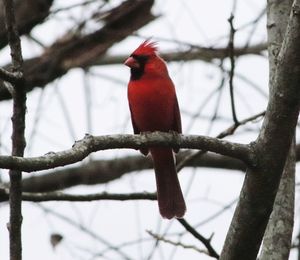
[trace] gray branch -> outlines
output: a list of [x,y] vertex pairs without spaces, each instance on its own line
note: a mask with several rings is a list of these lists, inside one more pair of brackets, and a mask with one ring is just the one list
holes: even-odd
[[205,136],[198,136],[192,135],[188,136],[157,132],[143,135],[117,135],[95,136],[87,135],[81,140],[76,142],[71,149],[55,153],[51,152],[43,156],[27,158],[12,156],[0,156],[0,168],[11,169],[16,169],[28,172],[50,169],[55,167],[67,165],[81,161],[93,152],[110,149],[119,149],[124,148],[139,149],[147,147],[159,146],[164,147],[175,147],[191,149],[199,149],[213,152],[239,159],[250,165],[255,165],[255,156],[250,145],[240,144]]
[[[13,0],[4,0],[3,3],[4,7],[6,30],[7,28],[7,37],[10,49],[12,64],[12,70],[21,77],[13,86],[14,90],[12,94],[13,98],[12,135],[12,156],[23,156],[26,143],[24,134],[25,132],[26,97],[26,93],[24,89],[23,70],[23,60],[20,41],[15,20],[15,13]],[[10,184],[9,203],[10,209],[9,232],[10,254],[10,260],[22,260],[22,241],[21,236],[22,214],[22,200],[21,196],[22,190],[22,172],[18,170],[9,170]]]
[[[112,45],[121,41],[154,19],[156,17],[151,13],[151,9],[154,2],[153,0],[127,0],[109,10],[108,15],[102,16],[101,23],[104,25],[97,30],[87,34],[80,31],[75,31],[68,32],[50,46],[39,56],[25,60],[23,65],[24,73],[26,79],[25,86],[27,93],[37,87],[43,87],[54,80],[66,74],[71,69],[77,67],[85,68],[94,64],[94,62],[100,58],[110,49]],[[11,96],[2,82],[0,80],[0,100],[12,99]],[[5,68],[9,66],[8,64]]]
[[[99,193],[80,195],[70,194],[59,192],[34,193],[23,192],[22,195],[22,200],[25,201],[37,202],[54,201],[59,201],[86,202],[102,200],[126,201],[129,200],[156,200],[157,198],[156,193],[130,193],[122,194],[110,193],[102,192],[104,193]],[[0,194],[1,200],[7,199],[9,195],[8,189],[0,189]]]
[[[166,52],[161,52],[160,55],[165,61],[170,62],[186,61],[201,60],[206,62],[210,62],[215,59],[224,59],[228,57],[228,47],[222,48],[213,48],[197,47],[186,51]],[[247,55],[262,55],[267,48],[267,44],[265,43],[255,45],[246,47],[236,47],[234,53],[235,57]],[[129,55],[106,55],[95,61],[94,65],[111,65],[122,64]]]
[[[153,165],[149,157],[145,157],[140,155],[134,156],[125,156],[121,158],[116,158],[105,160],[93,160],[75,167],[66,167],[62,169],[56,169],[43,174],[36,174],[32,177],[24,178],[22,182],[23,191],[30,192],[46,192],[60,190],[80,185],[88,185],[105,184],[120,178],[124,175],[134,172],[139,172],[148,169],[152,169]],[[246,170],[246,165],[241,161],[237,159],[213,153],[204,153],[201,157],[197,157],[185,164],[185,167],[202,167],[215,168],[240,171],[243,174]],[[179,152],[176,160],[178,164],[193,152],[190,151]],[[297,148],[297,161],[300,161],[300,146],[298,143]]]
[[[257,155],[258,163],[256,167],[248,169],[246,175],[240,198],[230,228],[228,232],[220,259],[256,259],[257,254],[272,210],[282,173],[298,119],[300,104],[300,90],[299,86],[300,78],[300,68],[299,64],[300,58],[300,0],[294,0],[294,4],[290,10],[290,17],[288,18],[288,25],[281,48],[276,60],[276,68],[274,77],[270,75],[270,82],[271,86],[270,97],[263,125],[257,141],[254,145],[254,149]],[[269,0],[268,5],[273,4]]]
[[[50,9],[54,0],[15,0],[15,11],[16,23],[17,29],[20,35],[28,34],[37,24],[41,23],[48,17]],[[4,11],[3,5],[1,0],[0,3],[0,49],[6,46],[8,42],[7,39],[7,35],[4,24],[5,24],[5,19],[3,9]]]
[[[32,192],[44,192],[60,190],[79,185],[89,185],[104,184],[122,177],[123,175],[135,172],[153,168],[152,162],[149,157],[145,157],[140,155],[135,156],[126,156],[122,158],[117,158],[106,160],[95,160],[73,167],[67,167],[63,169],[56,169],[44,174],[37,174],[31,177],[24,178],[22,183],[23,187],[23,191]],[[188,162],[184,167],[208,167],[235,170],[245,171],[246,165],[241,161],[233,158],[212,153],[207,153]],[[180,152],[177,158],[178,164],[192,152],[190,151],[183,152]]]
[[276,197],[273,210],[264,236],[263,244],[260,257],[259,258],[260,260],[279,259],[288,260],[289,258],[294,222],[295,177],[295,147],[294,143],[291,147],[289,155],[286,162],[284,170]]
[[0,79],[2,79],[4,81],[8,82],[12,84],[19,84],[19,82],[23,80],[23,75],[17,72],[10,72],[4,69],[0,68]]

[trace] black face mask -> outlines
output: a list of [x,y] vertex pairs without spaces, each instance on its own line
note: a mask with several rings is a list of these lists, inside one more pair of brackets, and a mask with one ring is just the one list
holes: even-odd
[[132,54],[134,55],[129,56],[133,58],[138,62],[139,66],[138,68],[131,68],[131,78],[130,78],[132,81],[140,79],[143,75],[144,73],[145,65],[150,57],[143,55],[136,55]]

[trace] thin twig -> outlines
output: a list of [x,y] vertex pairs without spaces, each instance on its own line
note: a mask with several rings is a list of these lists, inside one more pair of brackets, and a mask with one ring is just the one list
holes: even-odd
[[228,21],[230,25],[230,34],[229,38],[228,49],[231,67],[229,77],[230,96],[231,100],[231,105],[233,120],[235,124],[238,124],[238,121],[236,113],[234,98],[233,81],[234,77],[235,65],[235,50],[234,43],[235,29],[233,25],[233,21],[234,17],[232,13],[230,17],[228,20]]
[[177,219],[180,224],[189,232],[197,239],[203,243],[207,249],[208,251],[209,256],[211,256],[217,259],[219,259],[219,255],[212,246],[210,242],[211,239],[207,239],[204,237],[199,233],[184,219]]
[[[17,30],[15,20],[15,15],[13,1],[11,0],[4,0],[5,20],[7,30],[8,40],[11,52],[13,73],[14,73],[18,76],[18,80],[13,83],[14,90],[13,95],[12,137],[12,155],[23,157],[25,146],[25,139],[24,135],[25,129],[26,95],[26,92],[24,86],[22,66],[23,62],[20,40]],[[22,222],[22,213],[21,206],[22,200],[21,196],[22,188],[22,173],[18,170],[9,170],[10,182],[10,193],[9,197],[10,213],[9,231],[10,245],[10,260],[22,260],[22,255],[21,228]]]
[[176,242],[165,238],[154,233],[148,230],[147,229],[147,233],[157,240],[162,241],[169,244],[176,246],[176,247],[179,246],[185,249],[192,249],[198,252],[199,253],[203,253],[209,255],[208,251],[206,250],[202,250],[193,245],[187,245],[180,242]]
[[225,72],[225,71],[223,67],[223,60],[221,60],[220,65],[219,64],[221,75],[221,79],[219,85],[219,90],[215,103],[215,107],[214,112],[210,120],[208,128],[206,134],[209,135],[213,126],[214,123],[217,118],[218,114],[218,112],[221,102],[220,102],[222,95],[225,83],[225,77],[226,79]]
[[[231,126],[222,132],[217,135],[216,138],[221,139],[225,138],[227,136],[234,134],[234,133],[238,127],[243,125],[247,123],[257,119],[265,115],[265,111],[264,111],[245,119],[241,121],[236,124],[235,123]],[[184,158],[178,163],[177,168],[177,172],[178,172],[187,164],[196,158],[197,158],[200,156],[201,156],[207,152],[206,150],[201,150],[190,154]]]
[[239,126],[244,125],[249,122],[253,121],[259,118],[264,116],[265,115],[265,111],[263,111],[259,113],[247,118],[243,120],[238,122],[238,124],[235,124],[228,128],[224,131],[219,134],[218,134],[217,138],[223,138],[225,137],[233,134]]
[[236,198],[230,202],[219,210],[214,213],[205,219],[198,223],[194,225],[194,228],[197,228],[208,223],[209,222],[213,220],[219,216],[227,210],[229,210],[238,200],[238,198]]
[[105,239],[101,237],[95,232],[94,232],[83,225],[79,223],[78,223],[71,218],[53,210],[40,204],[36,204],[34,205],[38,207],[41,209],[46,213],[48,213],[65,222],[83,232],[98,241],[112,250],[122,258],[119,259],[123,259],[130,260],[131,258],[125,253],[116,246],[115,246]]
[[246,49],[249,45],[250,46],[251,39],[252,39],[255,34],[256,36],[255,32],[258,27],[258,25],[262,17],[264,17],[266,13],[266,7],[264,7],[260,12],[258,16],[252,21],[249,23],[247,24],[249,25],[253,25],[248,35],[248,37],[246,41],[245,45]]
[[191,120],[190,122],[185,129],[186,134],[188,132],[189,132],[196,121],[197,118],[199,118],[205,107],[210,101],[214,96],[216,94],[221,92],[223,88],[225,80],[224,69],[223,71],[222,65],[222,61],[220,65],[222,75],[221,76],[221,80],[219,85],[208,94],[199,107],[196,112],[191,115]]

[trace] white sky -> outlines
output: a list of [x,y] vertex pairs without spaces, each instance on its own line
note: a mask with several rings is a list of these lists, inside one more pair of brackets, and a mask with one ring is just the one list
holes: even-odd
[[[123,259],[99,241],[41,208],[45,207],[65,216],[87,228],[113,245],[121,245],[127,242],[142,239],[146,241],[121,248],[131,259],[147,259],[154,245],[146,229],[163,235],[167,229],[170,235],[166,237],[177,242],[177,233],[183,231],[181,225],[175,221],[162,220],[158,213],[156,202],[115,202],[100,201],[89,203],[52,202],[37,204],[25,202],[23,206],[23,254],[25,260],[92,259]],[[26,155],[33,156],[69,148],[75,140],[82,138],[86,132],[97,135],[119,133],[132,133],[127,100],[126,86],[129,76],[128,68],[122,65],[94,67],[90,71],[94,74],[85,77],[81,70],[74,69],[61,79],[46,87],[44,91],[37,89],[28,95],[27,127],[26,132],[28,143]],[[186,42],[206,47],[225,47],[228,41],[229,25],[227,21],[232,10],[232,1],[160,0],[155,3],[154,12],[161,17],[139,31],[139,35],[159,40],[161,51],[186,49],[185,45],[164,41],[164,39]],[[219,86],[221,77],[217,61],[213,64],[195,61],[188,63],[177,62],[168,64],[170,74],[176,86],[182,117],[183,130],[185,134],[206,134],[214,136],[232,124],[228,84],[226,84],[221,97],[218,115],[228,119],[216,122],[211,126],[209,120],[201,118],[194,122],[190,115],[197,112],[202,103],[211,92]],[[237,197],[243,181],[243,174],[239,172],[204,168],[196,169],[186,168],[180,174],[181,186],[186,194],[187,208],[186,220],[193,224],[199,223],[212,215]],[[104,191],[111,192],[126,192],[155,191],[154,172],[150,170],[142,173],[130,174],[106,185],[86,186],[71,188],[68,192],[85,194]],[[237,77],[234,81],[236,92],[237,115],[241,119],[265,110],[267,99],[242,80]],[[263,92],[268,93],[267,85],[268,63],[266,58],[251,55],[238,59],[236,63],[236,73],[245,77],[258,86]],[[220,253],[234,208],[230,208],[217,218],[198,228],[198,232],[207,237],[214,233],[212,244]],[[32,34],[45,43],[49,44],[73,25],[69,15],[60,14],[55,21],[49,20],[45,26],[38,26]],[[237,1],[234,24],[238,28],[254,20],[264,7],[264,0]],[[192,250],[178,248],[172,258],[173,246],[162,243],[151,259],[205,259],[211,259]],[[1,154],[8,154],[10,145],[10,126],[11,102],[0,102]],[[0,259],[8,259],[8,233],[5,226],[8,221],[8,206],[3,203],[0,207]],[[227,139],[245,143],[255,140],[259,124],[249,124]],[[110,54],[130,54],[142,40],[137,37],[131,37],[110,49]],[[250,43],[266,42],[265,17],[259,22]],[[24,38],[22,43],[25,57],[35,56],[42,51],[38,46]],[[93,154],[93,158],[112,158],[128,154],[137,155],[136,151],[106,151]],[[248,39],[252,26],[236,33],[236,46],[244,46]],[[61,233],[65,238],[56,250],[52,250],[49,240],[50,233]],[[210,118],[216,109],[217,93],[202,111],[201,115]],[[88,83],[91,94],[90,127],[87,118],[85,89]],[[204,248],[202,244],[188,234],[182,237],[182,243]],[[74,19],[86,17],[89,12],[77,9],[72,12]],[[8,52],[1,52],[1,65],[10,59]],[[54,10],[64,4],[69,5],[70,1],[55,1]],[[93,258],[91,252],[97,254],[105,251],[104,257]],[[7,181],[7,172],[2,170],[1,178]],[[226,59],[224,67],[229,69],[230,65]],[[192,179],[192,185],[188,191],[188,186]],[[110,1],[115,5],[120,1]],[[290,259],[296,259],[293,253]],[[66,116],[70,123],[66,124]],[[24,176],[31,175],[24,172]]]

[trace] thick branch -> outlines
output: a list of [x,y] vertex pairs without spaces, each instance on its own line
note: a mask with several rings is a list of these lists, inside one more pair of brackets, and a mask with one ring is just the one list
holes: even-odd
[[[59,39],[40,56],[26,60],[24,63],[24,71],[26,78],[26,89],[28,92],[32,90],[36,87],[42,87],[68,72],[68,70],[76,67],[85,68],[88,66],[98,65],[121,64],[125,60],[126,56],[104,56],[109,48],[115,43],[120,41],[155,18],[150,12],[153,0],[136,1],[127,1],[116,8],[110,11],[103,21],[105,25],[99,30],[87,35],[80,35],[76,34],[72,35],[68,34]],[[161,54],[166,61],[201,60],[210,62],[214,59],[223,59],[228,57],[228,53],[227,48],[194,48],[187,51],[181,52],[170,52]],[[238,56],[250,54],[261,54],[266,48],[266,44],[259,44],[257,45],[235,49],[235,55]],[[10,99],[11,95],[0,81],[0,100]],[[48,15],[48,10],[46,6],[43,14]],[[41,3],[47,0],[39,0]],[[49,6],[53,2],[49,0]],[[25,2],[29,2],[33,0],[26,0]],[[39,3],[33,6],[39,6]]]
[[[291,10],[288,25],[281,49],[276,61],[276,71],[274,77],[270,77],[270,84],[274,86],[271,88],[270,97],[264,121],[255,149],[259,159],[256,169],[248,169],[244,184],[240,195],[240,199],[231,224],[220,259],[256,259],[263,235],[265,231],[268,220],[271,213],[288,152],[294,133],[299,113],[300,103],[300,90],[299,86],[300,78],[300,0],[295,0]],[[286,4],[283,0],[278,2]]]
[[294,213],[295,191],[295,143],[291,147],[289,155],[286,162],[284,170],[276,197],[273,210],[264,236],[263,244],[259,260],[279,259],[289,259],[294,222]]
[[[53,0],[16,0],[15,3],[16,4],[15,9],[16,25],[18,31],[20,35],[31,33],[30,32],[37,24],[42,23],[49,14],[50,7],[52,6]],[[0,49],[6,46],[8,42],[7,40],[7,36],[4,24],[5,24],[5,20],[3,11],[4,9],[2,5],[2,0],[0,3]]]
[[[29,59],[24,62],[24,74],[26,78],[26,92],[30,91],[36,87],[43,87],[48,83],[59,77],[63,76],[69,70],[76,67],[80,67],[84,68],[91,65],[103,55],[104,55],[113,44],[119,42],[154,19],[155,18],[151,13],[151,8],[153,4],[154,0],[127,0],[118,6],[112,9],[102,21],[104,24],[102,28],[90,34],[82,35],[77,33],[71,34],[67,34],[56,42],[44,52],[41,56]],[[12,97],[2,83],[0,86],[0,100],[9,99]]]
[[[23,180],[23,191],[36,192],[54,191],[82,184],[86,184],[91,185],[101,183],[106,183],[112,180],[119,178],[124,174],[134,171],[140,171],[146,169],[152,168],[152,164],[149,159],[141,156],[117,158],[109,160],[94,160],[76,167],[69,167],[62,170],[57,170],[41,175],[37,175]],[[186,166],[197,167],[209,167],[245,171],[246,165],[240,160],[229,157],[201,151],[199,152],[186,151],[178,153],[176,162],[178,162],[177,168],[181,168]],[[234,133],[237,128],[242,125],[259,117],[264,115],[264,112],[263,112],[240,121],[238,124],[235,124],[218,134],[216,138],[223,138]],[[202,156],[198,156],[200,152]]]
[[[146,169],[150,169],[153,167],[152,162],[149,157],[144,157],[140,155],[135,156],[126,156],[122,158],[118,158],[107,160],[94,160],[75,167],[69,167],[59,170],[54,170],[41,175],[41,173],[28,178],[24,178],[22,183],[23,191],[32,192],[43,192],[60,190],[79,185],[87,185],[104,184],[114,180],[118,179],[124,175],[133,172],[142,171]],[[202,155],[202,156],[188,162],[187,167],[209,167],[225,169],[245,171],[246,165],[241,161],[233,158],[212,153],[207,153]],[[178,163],[192,152],[188,151],[186,152],[181,152],[177,157]]]
[[[144,157],[140,155],[135,156],[126,156],[122,158],[115,158],[107,160],[93,160],[74,167],[67,167],[63,169],[52,170],[44,174],[37,174],[34,176],[23,179],[22,183],[23,191],[30,192],[46,192],[60,190],[80,185],[89,185],[104,184],[122,177],[123,175],[152,168],[152,162],[149,157]],[[246,165],[241,161],[233,158],[212,153],[204,153],[201,157],[197,157],[186,164],[185,167],[206,167],[241,171],[243,173],[246,169]],[[180,152],[177,157],[178,164],[192,152],[190,150],[185,152]],[[300,145],[297,145],[297,154],[300,155]],[[300,161],[300,156],[296,159]]]
[[204,136],[192,136],[177,135],[166,133],[156,132],[145,135],[114,135],[98,136],[94,137],[90,135],[86,135],[84,139],[76,142],[71,149],[55,153],[53,152],[47,154],[39,157],[26,158],[10,156],[0,156],[0,168],[11,169],[16,169],[28,172],[49,169],[60,166],[68,165],[82,160],[90,154],[90,153],[102,150],[127,148],[136,149],[147,147],[159,146],[164,147],[176,147],[192,149],[199,149],[214,152],[239,159],[250,165],[255,164],[254,155],[250,146]]

